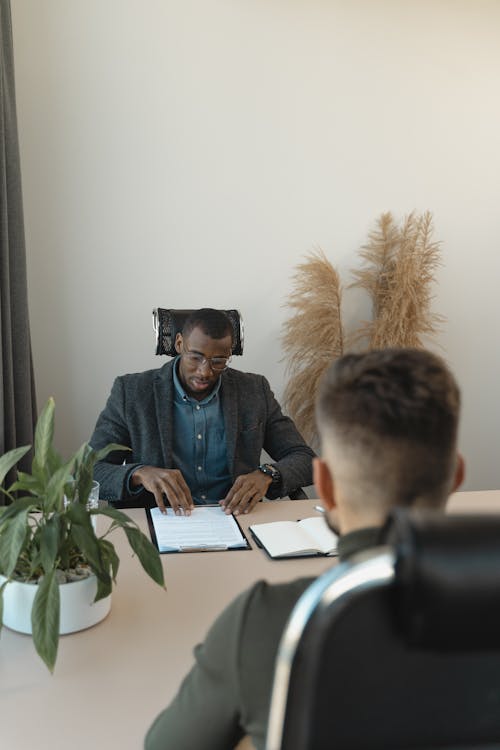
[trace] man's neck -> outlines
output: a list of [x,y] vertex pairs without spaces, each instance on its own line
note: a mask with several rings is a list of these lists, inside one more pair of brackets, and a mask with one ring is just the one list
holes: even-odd
[[385,521],[385,514],[380,513],[368,512],[362,515],[345,512],[343,512],[339,508],[338,511],[332,519],[330,525],[336,526],[342,535],[369,527],[381,527]]

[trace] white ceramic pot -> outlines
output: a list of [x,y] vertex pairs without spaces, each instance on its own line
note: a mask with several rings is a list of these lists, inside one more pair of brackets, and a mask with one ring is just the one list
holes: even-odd
[[[60,626],[59,631],[61,635],[85,629],[96,624],[105,618],[110,611],[111,603],[111,595],[94,603],[97,587],[97,578],[92,575],[82,580],[59,585],[60,597]],[[4,605],[3,624],[16,631],[28,634],[32,634],[31,617],[31,611],[33,602],[37,589],[36,584],[24,583],[12,581],[6,585],[3,594]],[[0,574],[0,586],[5,582],[6,578]]]

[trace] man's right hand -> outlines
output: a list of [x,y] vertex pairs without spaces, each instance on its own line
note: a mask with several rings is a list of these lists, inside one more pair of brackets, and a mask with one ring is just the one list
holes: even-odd
[[154,495],[157,505],[162,513],[166,513],[164,499],[165,495],[175,514],[179,514],[183,513],[189,516],[194,507],[190,491],[180,471],[176,469],[169,469],[150,466],[140,466],[132,475],[130,481],[132,488],[141,485],[148,491]]

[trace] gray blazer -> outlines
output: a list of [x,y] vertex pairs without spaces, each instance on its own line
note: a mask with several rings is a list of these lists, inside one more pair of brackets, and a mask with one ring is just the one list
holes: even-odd
[[[129,475],[140,465],[146,464],[167,468],[175,468],[172,457],[173,403],[173,359],[161,368],[117,377],[106,405],[98,419],[90,444],[97,451],[112,442],[128,446],[132,451],[114,451],[104,460],[96,464],[94,477],[101,483],[101,499],[132,499],[127,488]],[[220,391],[225,427],[228,466],[234,482],[237,476],[254,471],[261,462],[261,450],[265,450],[279,470],[282,478],[281,486],[269,488],[268,497],[286,496],[298,488],[312,484],[312,459],[315,454],[305,443],[292,420],[284,415],[270,388],[268,381],[262,376],[243,372],[230,368],[223,372]],[[155,500],[148,492],[141,495],[141,502]]]

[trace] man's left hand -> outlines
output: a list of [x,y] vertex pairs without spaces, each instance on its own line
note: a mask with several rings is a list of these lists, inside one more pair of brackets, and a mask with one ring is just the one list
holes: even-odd
[[253,508],[265,495],[272,481],[271,477],[258,470],[251,472],[251,473],[239,476],[235,481],[233,485],[224,499],[220,501],[221,506],[225,509],[225,513],[237,515],[243,513],[249,513]]

